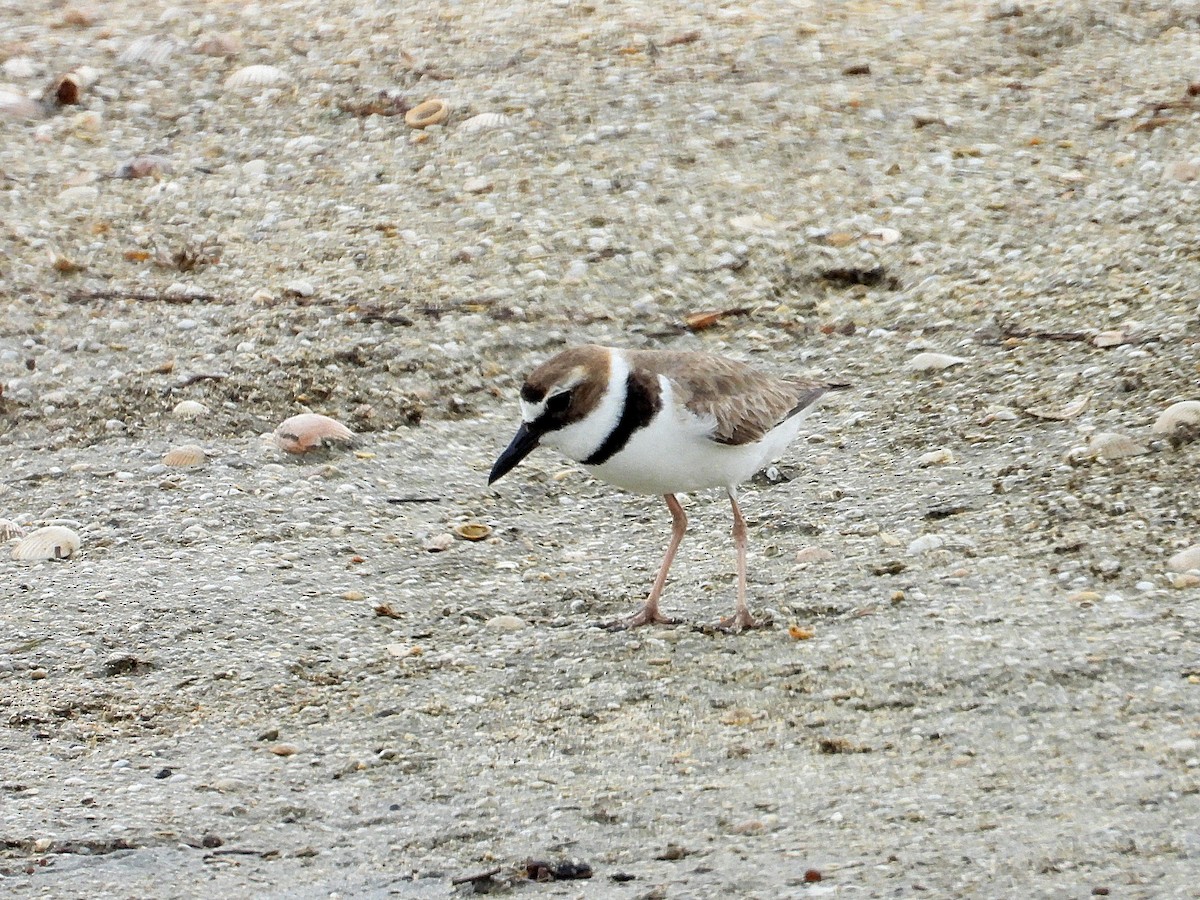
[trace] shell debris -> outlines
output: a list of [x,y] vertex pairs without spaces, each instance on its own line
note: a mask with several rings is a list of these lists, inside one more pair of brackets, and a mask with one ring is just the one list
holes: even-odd
[[1087,444],[1089,450],[1098,458],[1109,460],[1121,459],[1148,453],[1149,449],[1129,436],[1115,432],[1096,432],[1089,437]]
[[47,108],[37,101],[22,94],[6,90],[0,90],[0,117],[12,119],[35,119],[44,117],[47,113]]
[[482,131],[507,127],[514,123],[509,116],[499,113],[490,112],[476,115],[465,120],[457,125],[457,130],[464,133],[474,133]]
[[172,38],[159,35],[149,35],[134,39],[118,57],[118,62],[124,65],[132,63],[143,62],[153,66],[158,66],[167,62],[174,53],[179,45]]
[[918,457],[916,461],[916,465],[921,468],[925,468],[933,466],[949,464],[954,462],[955,458],[951,450],[947,448],[940,448],[925,453]]
[[1062,407],[1048,407],[1044,406],[1030,407],[1025,408],[1025,413],[1037,419],[1064,421],[1077,417],[1085,410],[1090,402],[1091,394],[1087,394]]
[[795,563],[806,564],[823,562],[835,559],[834,553],[828,549],[816,546],[808,546],[796,552],[794,559]]
[[1158,434],[1170,435],[1182,427],[1189,427],[1200,426],[1200,401],[1192,400],[1176,402],[1170,406],[1159,415],[1153,424],[1152,431]]
[[1194,570],[1200,570],[1200,544],[1194,545],[1176,553],[1167,560],[1167,570],[1178,573],[1183,573]]
[[115,171],[113,177],[120,179],[132,179],[150,177],[158,177],[162,175],[171,173],[173,169],[169,159],[164,156],[151,154],[134,156],[120,164]]
[[240,38],[235,34],[225,32],[204,34],[192,48],[195,53],[210,56],[231,58],[240,54],[243,50],[243,44]]
[[177,418],[184,419],[196,419],[208,415],[209,411],[207,407],[201,402],[193,400],[183,400],[176,404],[172,410],[172,415]]
[[280,449],[293,454],[302,454],[334,444],[345,444],[351,442],[355,436],[351,430],[339,422],[327,416],[311,413],[305,413],[288,418],[277,426],[272,436],[275,443]]
[[278,67],[264,64],[256,64],[243,67],[230,74],[225,80],[223,85],[226,90],[236,90],[244,88],[252,88],[278,86],[287,82],[289,78],[286,72]]
[[410,127],[416,129],[423,129],[429,126],[443,124],[449,117],[449,107],[445,100],[434,98],[422,102],[405,113],[405,123]]
[[463,540],[472,541],[481,541],[487,538],[492,533],[492,529],[486,524],[471,522],[457,525],[453,529],[456,535]]
[[51,525],[36,529],[23,537],[12,549],[12,559],[29,562],[69,558],[81,548],[81,538],[75,531],[65,526]]
[[0,518],[0,542],[5,542],[23,536],[25,532],[18,523],[12,520],[4,518]]
[[162,464],[173,467],[193,467],[203,465],[207,460],[207,455],[204,449],[197,445],[189,444],[175,447],[169,450],[162,459]]
[[936,352],[921,352],[908,361],[908,369],[917,372],[933,372],[942,371],[968,362],[965,358]]

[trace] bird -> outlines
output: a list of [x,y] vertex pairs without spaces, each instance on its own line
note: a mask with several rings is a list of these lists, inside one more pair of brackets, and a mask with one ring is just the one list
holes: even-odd
[[490,486],[512,470],[538,446],[548,446],[580,464],[588,473],[625,491],[662,496],[672,516],[672,534],[646,601],[632,616],[607,626],[613,630],[680,622],[663,614],[659,604],[669,570],[689,524],[676,494],[723,486],[731,503],[737,566],[737,594],[734,615],[720,620],[717,627],[734,633],[760,626],[747,605],[747,527],[738,502],[737,486],[781,455],[800,430],[802,420],[829,390],[845,388],[845,384],[780,378],[733,359],[705,352],[625,349],[582,344],[565,349],[529,372],[520,391],[521,423],[514,437],[496,460],[487,479]]

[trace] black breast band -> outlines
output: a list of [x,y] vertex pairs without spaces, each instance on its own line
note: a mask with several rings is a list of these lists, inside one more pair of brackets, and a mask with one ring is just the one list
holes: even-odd
[[645,373],[639,374],[632,372],[627,377],[625,388],[625,403],[618,421],[613,429],[592,455],[582,461],[582,465],[597,466],[608,461],[625,447],[636,430],[646,427],[659,409],[659,388],[657,376]]

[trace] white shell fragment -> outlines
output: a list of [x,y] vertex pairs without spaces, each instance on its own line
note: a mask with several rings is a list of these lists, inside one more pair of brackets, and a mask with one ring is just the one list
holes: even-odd
[[288,453],[299,454],[322,448],[330,444],[348,443],[354,439],[354,433],[344,425],[329,417],[320,414],[306,413],[288,418],[275,429],[273,436],[275,444]]
[[1121,459],[1148,453],[1149,449],[1129,436],[1115,432],[1096,432],[1088,438],[1088,448],[1098,458],[1109,460]]
[[958,365],[964,364],[967,360],[964,358],[946,354],[931,352],[922,352],[913,357],[908,364],[910,370],[918,372],[933,372],[945,370]]
[[927,534],[919,537],[910,542],[906,549],[907,555],[914,556],[921,555],[942,548],[946,543],[944,538],[935,534]]
[[881,227],[872,230],[864,234],[866,238],[876,243],[883,245],[889,245],[894,244],[900,241],[902,237],[901,231],[888,227]]
[[463,121],[456,127],[459,132],[470,133],[507,127],[512,124],[513,120],[505,114],[491,112],[478,114]]
[[1129,336],[1126,332],[1119,330],[1111,330],[1098,333],[1092,337],[1092,344],[1099,348],[1108,348],[1118,346],[1128,342]]
[[821,562],[831,560],[835,558],[833,552],[825,548],[814,546],[809,546],[797,551],[794,562],[804,564]]
[[946,448],[941,448],[927,452],[918,457],[916,461],[916,465],[922,468],[953,463],[955,460],[953,452]]
[[150,177],[155,177],[172,172],[172,165],[166,157],[159,155],[148,154],[133,157],[120,164],[115,171],[113,177],[123,179],[130,179]]
[[176,404],[172,411],[172,415],[177,418],[184,419],[196,419],[207,415],[209,411],[207,407],[201,402],[193,400],[183,400]]
[[47,110],[41,103],[29,97],[12,91],[0,90],[0,117],[12,119],[35,119],[45,117]]
[[81,543],[79,535],[71,529],[64,526],[46,526],[32,531],[20,540],[12,549],[12,559],[20,561],[38,561],[68,558],[80,549]]
[[1200,426],[1200,401],[1188,400],[1175,403],[1160,414],[1152,426],[1152,430],[1158,434],[1172,434],[1179,428],[1185,426]]
[[454,539],[453,535],[446,533],[438,533],[427,538],[421,545],[422,549],[430,553],[437,553],[444,552],[452,547],[454,543]]
[[164,456],[162,460],[163,464],[172,467],[192,467],[203,465],[207,460],[207,454],[201,446],[189,444],[172,448]]
[[14,538],[23,536],[25,532],[17,523],[9,519],[0,518],[0,541],[6,542]]
[[236,34],[222,32],[203,35],[193,46],[193,52],[209,56],[224,57],[231,58],[241,53],[243,49],[243,44],[241,40]]
[[1068,420],[1081,414],[1087,407],[1090,402],[1091,395],[1087,394],[1060,408],[1042,407],[1029,407],[1024,411],[1035,418],[1050,420]]
[[149,35],[134,40],[129,45],[118,57],[118,62],[126,65],[137,62],[143,62],[155,67],[166,62],[173,54],[179,45],[172,38],[155,35]]
[[486,621],[484,627],[490,631],[511,632],[518,631],[527,627],[528,623],[516,616],[503,614],[492,617]]
[[283,84],[289,80],[288,74],[276,66],[261,64],[257,64],[243,67],[235,71],[227,77],[224,83],[224,88],[228,90],[234,90],[242,88],[275,86]]
[[1167,568],[1171,571],[1180,573],[1195,570],[1200,570],[1200,544],[1185,549],[1171,556],[1167,562]]

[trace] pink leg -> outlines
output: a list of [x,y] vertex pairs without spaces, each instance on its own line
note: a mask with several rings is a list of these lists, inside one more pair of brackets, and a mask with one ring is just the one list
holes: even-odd
[[720,621],[718,627],[735,633],[740,631],[757,627],[761,624],[752,617],[749,611],[746,597],[747,593],[747,564],[746,551],[747,535],[746,524],[739,507],[735,490],[730,488],[728,493],[732,508],[733,518],[732,535],[737,553],[737,571],[738,581],[735,614]]
[[681,506],[673,494],[665,494],[664,499],[672,515],[672,533],[670,541],[649,596],[641,609],[628,619],[614,623],[609,626],[609,630],[623,630],[653,623],[666,624],[676,624],[678,620],[667,617],[661,613],[658,603],[667,579],[668,572],[687,528],[687,518]]

